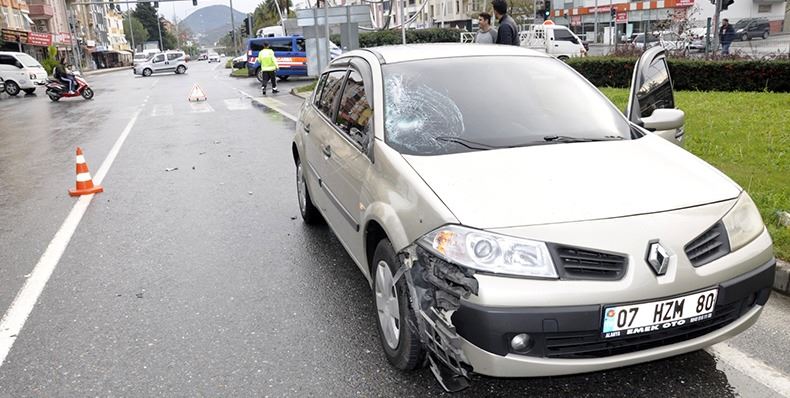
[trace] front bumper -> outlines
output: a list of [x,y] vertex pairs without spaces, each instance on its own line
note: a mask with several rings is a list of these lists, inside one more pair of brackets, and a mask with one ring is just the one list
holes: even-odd
[[[452,315],[452,322],[461,338],[462,350],[476,373],[499,377],[532,377],[571,374],[596,371],[654,360],[697,350],[732,337],[754,324],[769,296],[774,277],[775,259],[753,270],[719,284],[719,293],[712,319],[658,332],[611,339],[601,339],[602,317],[601,305],[530,308],[505,308],[487,307],[463,301],[460,308]],[[526,355],[509,352],[509,340],[517,333],[528,333],[535,339],[532,348]]]

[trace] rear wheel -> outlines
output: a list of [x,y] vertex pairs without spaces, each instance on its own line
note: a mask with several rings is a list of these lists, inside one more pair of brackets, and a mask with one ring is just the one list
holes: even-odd
[[257,70],[256,68],[255,75],[256,77],[260,83],[263,83],[264,80],[263,73],[259,67]]
[[320,223],[322,217],[317,209],[312,202],[307,185],[303,167],[300,160],[297,158],[296,165],[296,175],[297,193],[301,216],[306,224],[315,224]]
[[763,39],[767,39],[769,35],[769,31],[766,30],[766,32],[765,30],[762,36]]
[[279,76],[279,80],[282,81],[287,81],[289,77],[290,76]]
[[566,61],[570,58],[568,56],[562,55],[557,57],[558,59],[564,62],[568,62]]
[[183,65],[179,65],[176,70],[176,74],[184,74],[186,70],[186,69]]
[[5,91],[11,96],[15,96],[19,94],[20,90],[20,88],[18,84],[13,81],[6,81],[5,84]]
[[46,93],[51,101],[55,102],[59,101],[60,97],[60,95],[56,92],[52,90],[47,90]]
[[151,76],[152,72],[152,70],[148,68],[147,68],[143,70],[142,75],[146,77]]
[[92,89],[88,87],[87,87],[83,90],[82,95],[83,97],[88,100],[92,99],[94,95],[94,93]]
[[741,38],[741,41],[746,41],[751,39],[749,37],[748,34],[744,33]]
[[23,89],[23,91],[27,94],[33,94],[36,90],[36,88],[29,88],[27,89]]
[[412,370],[417,368],[423,363],[425,352],[417,334],[415,334],[410,325],[416,325],[416,318],[411,306],[405,277],[393,284],[394,276],[402,265],[389,240],[383,239],[378,243],[373,258],[372,275],[374,286],[374,295],[381,343],[389,362],[398,369],[405,370]]

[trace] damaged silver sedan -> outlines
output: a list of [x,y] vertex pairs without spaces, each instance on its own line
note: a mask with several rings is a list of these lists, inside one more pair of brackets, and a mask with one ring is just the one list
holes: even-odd
[[326,221],[372,286],[383,352],[396,368],[409,370],[428,365],[444,388],[453,392],[467,387],[472,373],[502,377],[534,377],[596,371],[663,358],[702,348],[739,334],[755,322],[769,297],[775,263],[771,241],[755,205],[745,191],[719,171],[683,149],[684,112],[675,108],[672,84],[663,49],[648,49],[635,65],[629,105],[625,115],[584,78],[562,62],[530,50],[508,46],[432,45],[382,47],[353,51],[333,60],[321,77],[314,92],[301,109],[292,148],[300,210],[306,224]]

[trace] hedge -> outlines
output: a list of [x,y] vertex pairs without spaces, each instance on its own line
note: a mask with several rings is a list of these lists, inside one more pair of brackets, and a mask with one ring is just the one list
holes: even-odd
[[[460,33],[463,31],[458,29],[438,28],[428,28],[430,29],[407,30],[406,35],[407,43],[428,43],[449,42],[458,43],[460,40]],[[386,30],[361,33],[359,36],[360,48],[373,47],[377,46],[402,44],[402,39],[401,30]],[[340,35],[334,34],[330,38],[335,44],[340,45]]]
[[[790,61],[783,60],[763,61],[732,60],[714,61],[679,59],[669,59],[669,67],[675,90],[725,91],[753,91],[790,92]],[[636,59],[630,58],[591,57],[570,59],[567,63],[598,87],[616,87],[629,88]]]

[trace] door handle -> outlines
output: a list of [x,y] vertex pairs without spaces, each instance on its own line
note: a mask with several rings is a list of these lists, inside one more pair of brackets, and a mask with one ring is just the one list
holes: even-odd
[[330,145],[325,145],[327,146],[322,146],[321,151],[322,149],[322,153],[326,156],[324,157],[330,158],[331,156],[331,149]]
[[310,126],[308,123],[307,125],[303,125],[303,128],[304,132],[309,134],[310,132]]

